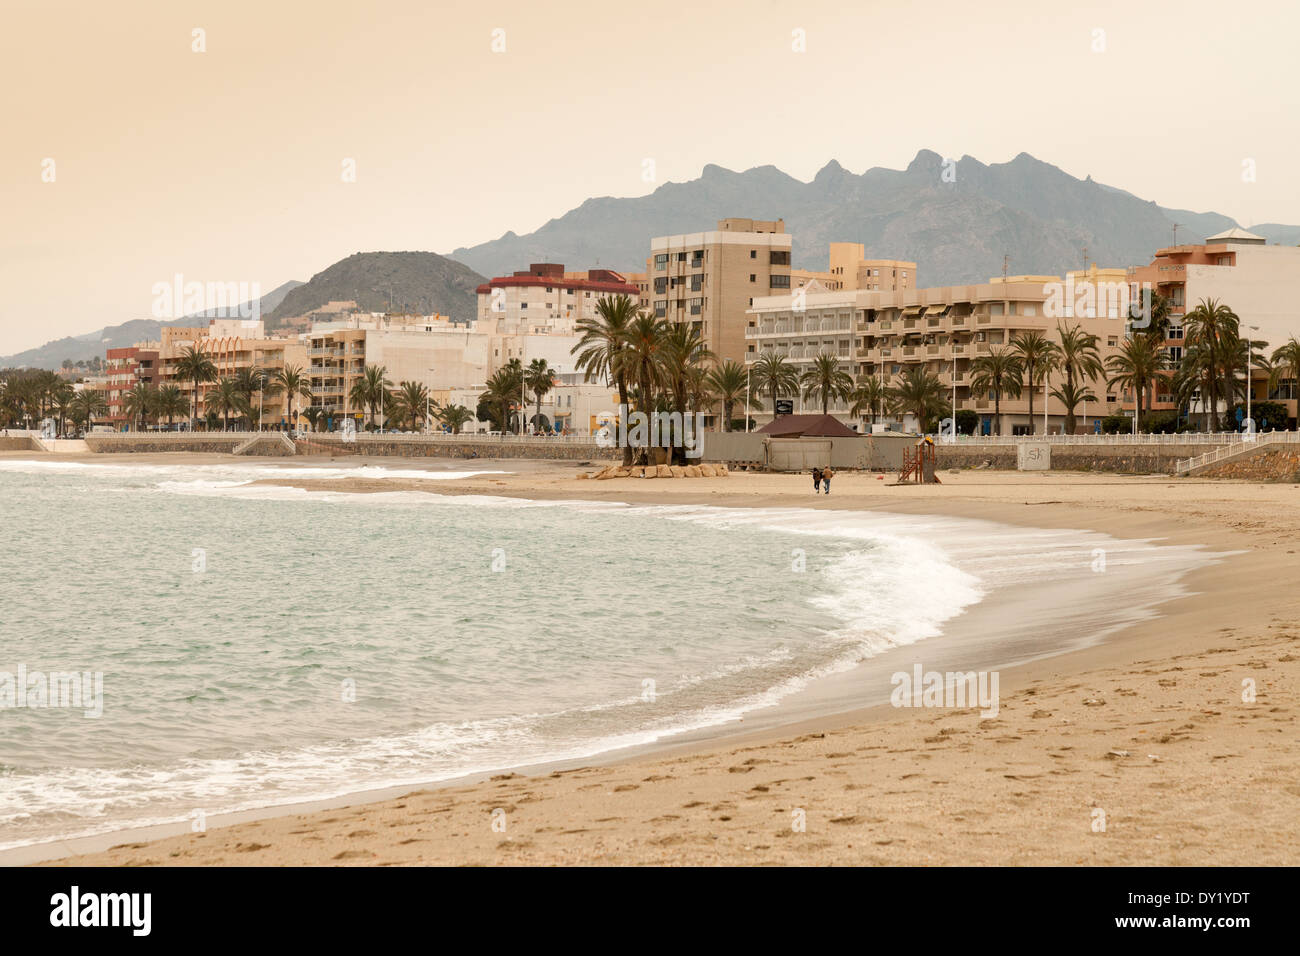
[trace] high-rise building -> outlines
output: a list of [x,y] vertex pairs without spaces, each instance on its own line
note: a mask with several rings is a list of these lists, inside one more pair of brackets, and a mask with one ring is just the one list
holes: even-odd
[[674,323],[689,323],[699,332],[705,344],[720,360],[745,361],[746,312],[758,298],[784,294],[791,289],[791,263],[792,237],[785,232],[784,220],[769,221],[731,218],[719,220],[715,231],[652,238],[647,270],[651,310],[654,315]]

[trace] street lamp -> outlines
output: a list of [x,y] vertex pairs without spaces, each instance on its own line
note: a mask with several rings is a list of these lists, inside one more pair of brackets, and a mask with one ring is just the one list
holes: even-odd
[[431,394],[433,383],[432,374],[435,368],[431,367],[427,370],[430,374],[429,384],[426,390],[426,434],[431,434],[432,430],[431,425],[430,405],[431,401]]
[[[1246,369],[1246,420],[1251,421],[1251,425],[1247,426],[1252,432],[1259,430],[1253,427],[1253,419],[1251,419],[1252,377],[1253,347],[1253,340],[1248,335],[1248,359]],[[1253,332],[1259,332],[1259,326],[1248,326],[1248,329]]]

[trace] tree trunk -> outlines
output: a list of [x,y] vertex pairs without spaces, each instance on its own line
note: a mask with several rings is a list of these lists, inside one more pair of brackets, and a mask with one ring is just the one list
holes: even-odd
[[1031,364],[1028,369],[1029,375],[1029,393],[1028,400],[1029,422],[1029,435],[1033,436],[1035,432],[1034,401],[1034,384],[1033,367]]

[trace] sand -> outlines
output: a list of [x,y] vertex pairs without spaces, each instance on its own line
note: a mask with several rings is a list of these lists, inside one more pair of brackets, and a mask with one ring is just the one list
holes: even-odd
[[[275,483],[343,491],[404,490],[754,507],[797,506],[950,515],[1038,527],[1072,528],[1243,552],[1187,577],[1193,594],[1163,607],[1161,617],[1129,628],[1094,647],[1001,671],[1001,713],[984,720],[974,710],[873,707],[749,733],[734,726],[721,738],[686,741],[576,767],[509,774],[364,802],[371,794],[311,812],[288,812],[147,842],[99,839],[99,851],[57,861],[84,865],[723,864],[1287,864],[1300,863],[1300,734],[1296,721],[1300,674],[1300,600],[1293,583],[1300,568],[1300,486],[1062,473],[943,472],[940,487],[893,487],[891,477],[839,472],[831,496],[812,497],[807,476],[741,474],[719,479],[577,481],[574,463],[479,461],[372,461],[387,468],[503,469],[514,473],[451,481],[294,479]],[[224,455],[90,456],[94,461],[254,463]],[[319,460],[323,465],[360,465],[359,459]],[[1254,699],[1243,699],[1243,681],[1253,682]]]

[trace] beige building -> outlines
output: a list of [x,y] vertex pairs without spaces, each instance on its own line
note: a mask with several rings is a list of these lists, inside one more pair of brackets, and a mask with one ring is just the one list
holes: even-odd
[[388,380],[394,389],[404,381],[413,381],[434,389],[462,386],[484,381],[489,373],[489,337],[466,325],[452,323],[444,316],[384,316],[380,314],[351,314],[337,320],[316,324],[306,336],[313,396],[312,405],[323,409],[330,417],[359,415],[365,412],[351,401],[351,390],[367,366],[383,367]]
[[744,361],[746,312],[760,298],[787,294],[791,287],[791,261],[792,237],[785,232],[784,220],[768,221],[733,218],[720,220],[715,231],[653,238],[647,267],[651,314],[674,323],[690,323],[719,360]]
[[[218,380],[237,375],[240,371],[258,368],[273,376],[288,364],[307,370],[307,349],[298,338],[267,336],[262,320],[242,319],[212,319],[207,326],[183,327],[165,327],[160,330],[161,341],[158,347],[158,384],[172,384],[179,388],[189,404],[193,393],[193,383],[176,375],[176,362],[187,348],[193,346],[206,355],[216,367]],[[286,395],[265,393],[253,396],[254,409],[260,412],[260,422],[267,428],[288,428]],[[208,397],[216,382],[200,383],[197,415],[201,419],[207,416]],[[305,403],[301,396],[294,399],[296,417]]]
[[[1085,331],[1097,335],[1102,360],[1114,352],[1124,334],[1127,310],[1111,303],[1068,316],[1058,314],[1063,289],[1083,285],[1089,279],[1074,275],[1066,278],[1041,276],[999,277],[984,284],[884,292],[870,290],[806,291],[797,310],[795,296],[775,296],[758,300],[748,314],[746,362],[751,363],[768,350],[784,357],[802,371],[820,354],[834,354],[854,377],[874,376],[891,385],[910,367],[920,366],[934,374],[956,395],[956,408],[973,410],[981,419],[977,432],[997,434],[993,396],[970,389],[972,362],[998,348],[1008,347],[1018,333],[1035,330],[1056,341],[1058,323],[1081,325]],[[1096,420],[1113,409],[1119,398],[1106,388],[1104,378],[1091,384],[1098,401],[1076,407],[1077,431],[1091,431]],[[1001,406],[1004,434],[1029,432],[1028,390],[1017,398],[1003,397]],[[1054,398],[1047,399],[1048,430],[1061,431],[1065,407]],[[1042,434],[1044,401],[1041,382],[1034,393],[1034,429]],[[848,418],[847,402],[831,406],[831,413]],[[772,419],[770,406],[755,419],[765,422]],[[852,420],[861,428],[867,423],[864,414]],[[805,406],[796,398],[796,412]]]

